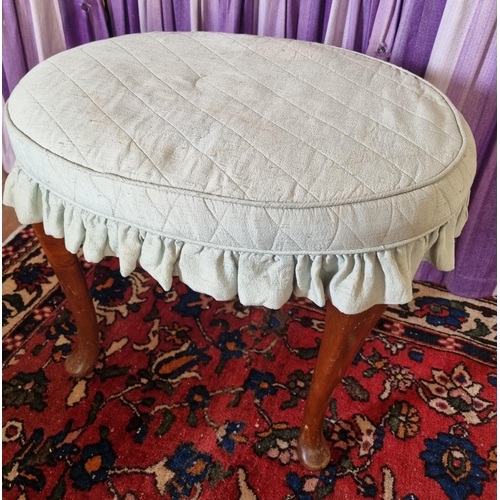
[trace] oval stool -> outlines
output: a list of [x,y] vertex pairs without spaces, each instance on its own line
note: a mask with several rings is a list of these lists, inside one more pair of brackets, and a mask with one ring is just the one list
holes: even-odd
[[325,329],[298,442],[299,459],[311,470],[327,466],[331,456],[322,432],[323,419],[331,394],[387,304],[406,303],[412,298],[412,279],[422,259],[445,271],[454,267],[454,241],[467,219],[467,205],[476,162],[474,141],[465,120],[444,95],[427,82],[395,66],[339,48],[291,40],[197,32],[193,33],[152,33],[120,37],[88,44],[59,54],[38,65],[19,83],[6,105],[6,119],[17,162],[7,181],[4,202],[15,207],[20,221],[33,225],[71,306],[79,334],[79,344],[65,364],[70,374],[79,377],[92,371],[99,351],[96,314],[75,255],[82,245],[86,260],[97,262],[107,255],[118,255],[122,274],[130,274],[138,263],[168,290],[175,275],[195,290],[225,301],[238,295],[241,304],[279,308],[294,294],[327,306]]

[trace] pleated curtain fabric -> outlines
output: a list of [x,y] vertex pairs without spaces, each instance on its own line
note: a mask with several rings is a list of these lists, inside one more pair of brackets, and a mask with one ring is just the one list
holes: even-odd
[[[339,46],[388,61],[424,77],[448,95],[470,124],[476,141],[478,153],[478,171],[472,191],[469,220],[457,243],[456,270],[443,273],[424,263],[417,273],[418,279],[432,281],[443,285],[458,295],[476,297],[492,295],[496,287],[496,2],[492,0],[473,2],[466,0],[417,0],[410,2],[398,0],[44,0],[43,4],[37,0],[3,0],[3,97],[5,101],[22,76],[37,63],[63,50],[92,41],[125,34],[150,31],[217,31],[299,39]],[[3,130],[3,168],[8,171],[12,168],[13,158],[8,138]]]
[[496,85],[496,2],[457,2],[447,1],[425,72],[425,78],[446,93],[468,121],[476,141],[478,160],[478,166],[469,208],[470,219],[457,242],[455,271],[451,273],[441,273],[428,264],[421,265],[417,278],[442,284],[455,293],[471,297],[492,293],[496,285],[496,123],[497,118]]

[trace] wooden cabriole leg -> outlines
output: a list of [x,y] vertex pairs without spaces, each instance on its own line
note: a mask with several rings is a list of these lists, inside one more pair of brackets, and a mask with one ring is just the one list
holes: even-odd
[[82,378],[94,369],[99,353],[99,334],[95,309],[77,256],[67,250],[63,239],[55,238],[46,234],[42,223],[35,223],[33,228],[50,263],[60,283],[74,317],[78,335],[78,342],[76,347],[66,360],[65,367],[70,376],[77,378]]
[[327,306],[325,327],[314,374],[307,400],[297,446],[298,457],[301,463],[309,470],[319,470],[327,466],[330,461],[330,450],[323,434],[323,423],[325,414],[333,392],[349,367],[364,341],[386,308],[386,305],[376,305],[364,312],[352,315],[348,315],[341,312],[328,301]]

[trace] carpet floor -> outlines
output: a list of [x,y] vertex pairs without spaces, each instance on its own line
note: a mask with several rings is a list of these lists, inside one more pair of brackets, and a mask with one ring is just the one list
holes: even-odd
[[414,301],[407,305],[389,307],[363,346],[332,399],[325,423],[325,433],[332,451],[332,461],[324,471],[312,473],[299,466],[296,455],[296,440],[324,323],[324,311],[305,299],[292,299],[279,311],[243,306],[236,300],[222,303],[191,290],[178,281],[166,292],[140,267],[128,277],[121,277],[116,259],[110,258],[97,265],[82,261],[97,310],[103,347],[95,372],[82,380],[72,380],[65,374],[63,363],[75,340],[75,327],[60,287],[29,225],[3,247],[3,499],[155,499],[292,500],[373,498],[387,500],[496,499],[496,300],[461,299],[427,283],[414,282]]

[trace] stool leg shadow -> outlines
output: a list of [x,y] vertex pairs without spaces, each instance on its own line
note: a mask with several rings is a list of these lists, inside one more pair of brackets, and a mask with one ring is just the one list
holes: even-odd
[[352,315],[343,314],[327,300],[326,321],[322,340],[301,426],[297,447],[299,461],[309,470],[319,470],[324,468],[329,464],[331,456],[329,447],[323,434],[323,423],[325,414],[333,392],[349,367],[364,341],[386,308],[386,305],[376,305],[364,312]]
[[65,366],[69,375],[76,378],[81,378],[88,374],[94,369],[99,353],[99,334],[95,309],[77,256],[69,252],[65,246],[64,239],[55,238],[46,234],[42,223],[37,223],[32,226],[51,265],[60,283],[74,317],[78,335],[78,342],[76,347],[66,360]]

